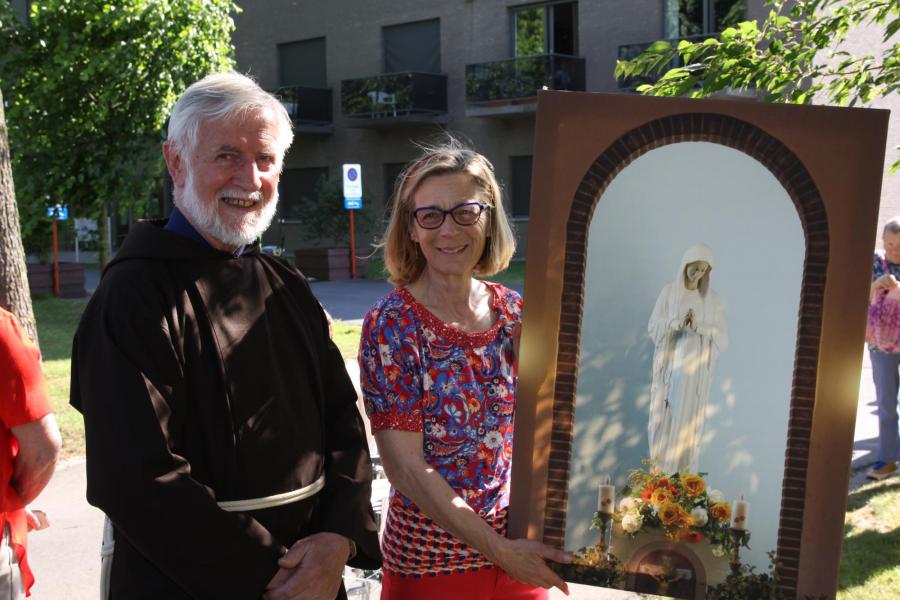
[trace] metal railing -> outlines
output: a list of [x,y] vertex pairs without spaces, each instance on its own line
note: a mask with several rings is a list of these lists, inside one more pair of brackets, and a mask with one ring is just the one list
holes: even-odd
[[347,117],[367,119],[384,119],[413,116],[445,115],[447,111],[447,75],[433,73],[403,72],[341,81],[341,100],[342,114]]
[[585,91],[585,59],[582,57],[558,54],[545,54],[490,62],[470,64],[466,66],[466,98],[468,104],[481,104],[498,101],[534,98],[541,89]]
[[274,93],[281,101],[294,122],[301,125],[331,125],[333,122],[332,89],[298,86],[278,88]]

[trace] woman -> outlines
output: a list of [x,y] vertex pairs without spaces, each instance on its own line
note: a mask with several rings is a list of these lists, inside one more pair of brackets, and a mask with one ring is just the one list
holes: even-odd
[[392,216],[385,235],[385,263],[396,289],[377,303],[365,317],[359,355],[364,402],[392,490],[383,542],[383,599],[545,599],[551,585],[566,590],[566,584],[544,563],[545,559],[568,562],[568,554],[533,541],[505,538],[517,370],[515,344],[521,317],[521,296],[501,285],[477,280],[474,275],[489,275],[506,268],[515,247],[491,164],[484,157],[452,140],[427,150],[400,175],[394,194]]
[[[897,302],[898,280],[900,276],[900,216],[887,221],[882,233],[884,252],[876,252],[873,261],[872,281],[870,292],[869,328],[867,335],[878,409],[879,425],[879,446],[877,462],[867,470],[867,478],[881,480],[894,475],[897,471],[898,449],[900,445],[898,434],[898,391],[900,387],[900,342],[897,338]],[[881,347],[875,344],[870,331],[875,325]],[[873,323],[873,317],[879,320]]]
[[700,447],[709,392],[718,355],[726,349],[728,344],[723,307],[716,293],[708,287],[713,263],[712,250],[706,245],[696,244],[685,252],[673,281],[665,286],[658,297],[648,325],[649,334],[655,345],[652,372],[650,416],[648,430],[651,459],[666,473],[697,472]]

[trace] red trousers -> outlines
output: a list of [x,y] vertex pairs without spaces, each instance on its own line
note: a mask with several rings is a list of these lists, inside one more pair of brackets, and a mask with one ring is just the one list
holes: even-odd
[[381,600],[548,600],[548,590],[538,587],[534,587],[520,583],[509,576],[497,566],[470,572],[431,576],[416,577],[403,577],[383,572]]

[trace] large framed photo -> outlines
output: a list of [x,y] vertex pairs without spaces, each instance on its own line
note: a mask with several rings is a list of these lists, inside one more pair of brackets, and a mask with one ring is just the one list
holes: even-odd
[[704,598],[715,589],[776,567],[780,587],[791,597],[835,592],[841,541],[887,123],[887,111],[765,105],[738,101],[663,99],[547,91],[539,97],[525,287],[525,306],[517,411],[510,531],[577,552],[577,564],[560,569],[568,581],[681,598]]

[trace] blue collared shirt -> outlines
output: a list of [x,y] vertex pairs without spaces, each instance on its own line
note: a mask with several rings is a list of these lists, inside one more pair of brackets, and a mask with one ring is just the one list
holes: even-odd
[[[213,247],[187,219],[177,207],[173,207],[172,211],[166,224],[164,229],[199,242],[209,247]],[[241,256],[247,245],[242,245],[237,248],[233,254],[236,257]]]

